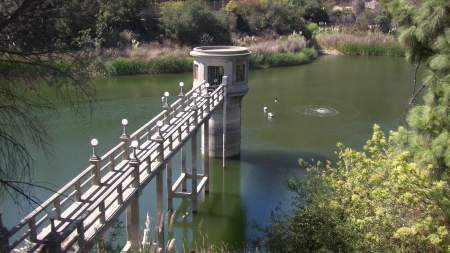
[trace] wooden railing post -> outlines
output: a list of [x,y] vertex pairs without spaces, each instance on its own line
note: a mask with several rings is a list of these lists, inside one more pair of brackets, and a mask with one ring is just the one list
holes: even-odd
[[9,230],[5,227],[3,226],[2,219],[3,208],[0,205],[0,253],[9,253],[9,238],[8,233],[9,235]]

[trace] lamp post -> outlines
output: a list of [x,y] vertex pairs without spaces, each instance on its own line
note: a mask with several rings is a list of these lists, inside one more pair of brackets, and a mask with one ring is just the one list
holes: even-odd
[[98,146],[98,140],[96,139],[92,139],[91,142],[91,144],[93,148],[93,154],[90,160],[89,160],[92,165],[95,165],[94,169],[93,167],[92,170],[93,177],[92,180],[92,184],[95,185],[99,185],[100,183],[100,158],[97,154],[96,149],[97,144]]
[[49,221],[50,219],[51,226],[51,230],[47,237],[46,243],[48,246],[48,252],[51,253],[60,253],[61,251],[61,246],[59,242],[60,236],[57,232],[55,227],[54,220],[55,220],[57,215],[55,211],[54,210],[50,210],[47,214]]
[[180,89],[180,94],[178,95],[185,95],[183,93],[183,89],[184,83],[182,82],[179,83]]
[[163,125],[163,122],[162,121],[158,121],[157,124],[158,132],[157,132],[158,134],[156,138],[161,139],[162,139],[161,129]]
[[185,105],[185,94],[183,93],[183,89],[184,83],[182,82],[179,83],[180,89],[180,94],[177,96],[181,99],[181,103],[180,112],[183,111],[185,111],[186,106]]
[[163,123],[162,121],[158,121],[157,124],[157,128],[158,128],[156,136],[153,139],[155,142],[159,144],[158,151],[159,149],[159,155],[157,156],[157,160],[158,162],[162,162],[164,154],[164,150],[163,145],[164,140],[161,133],[161,129],[163,125]]
[[137,187],[138,187],[140,182],[139,177],[139,167],[140,161],[137,156],[136,150],[139,144],[137,140],[133,140],[131,143],[131,147],[133,148],[133,154],[131,158],[130,157],[129,165],[134,168],[133,169],[132,175],[133,175],[132,187],[136,188]]
[[126,133],[126,125],[128,124],[128,120],[123,118],[121,122],[123,126],[123,133],[120,138],[121,142],[122,141],[126,143],[122,146],[123,155],[122,153],[122,159],[125,160],[129,159],[129,140],[130,136]]
[[9,252],[9,240],[7,236],[9,232],[7,228],[3,226],[2,219],[3,209],[0,205],[0,253],[4,253]]
[[192,104],[191,109],[195,110],[199,109],[198,108],[196,104],[196,99],[198,95],[195,91],[192,95],[193,101],[193,106]]
[[170,123],[170,111],[171,107],[168,103],[168,100],[169,92],[165,92],[164,94],[165,98],[165,105],[164,103],[163,108],[165,111],[165,117],[164,124],[169,125]]
[[123,126],[123,132],[122,136],[128,136],[126,132],[126,125],[128,124],[128,120],[127,119],[123,119],[121,122]]
[[136,150],[138,146],[139,145],[137,140],[133,140],[131,143],[131,147],[133,148],[133,155],[131,159],[132,160],[134,159],[138,160]]
[[96,147],[98,144],[98,140],[96,139],[92,139],[91,142],[91,144],[93,148],[93,154],[90,160],[92,161],[96,161],[99,160],[99,156],[98,156],[96,151]]
[[164,107],[165,110],[167,107],[170,107],[168,103],[168,100],[169,92],[165,92],[164,95],[165,99],[165,103],[163,107]]

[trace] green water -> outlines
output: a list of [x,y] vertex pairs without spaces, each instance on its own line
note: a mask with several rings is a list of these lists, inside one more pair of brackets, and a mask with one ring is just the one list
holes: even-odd
[[[334,153],[337,141],[359,150],[371,136],[373,123],[379,123],[386,132],[394,128],[405,107],[413,89],[413,67],[407,64],[403,58],[324,56],[309,64],[301,66],[250,71],[249,82],[250,92],[244,97],[242,106],[241,155],[227,160],[227,169],[222,169],[222,159],[211,159],[210,193],[200,197],[198,214],[191,214],[190,200],[176,200],[173,204],[178,213],[170,236],[176,238],[178,252],[203,245],[227,245],[228,249],[239,249],[247,246],[255,233],[249,225],[254,221],[260,224],[267,224],[271,212],[279,202],[283,202],[283,208],[288,209],[291,196],[284,188],[284,182],[291,177],[304,177],[305,170],[298,166],[298,159],[322,158],[335,159]],[[54,158],[50,165],[37,151],[39,168],[36,177],[38,181],[48,182],[53,189],[58,189],[88,166],[92,150],[90,144],[92,138],[99,139],[98,152],[102,155],[117,144],[122,133],[121,119],[128,118],[127,132],[131,133],[162,110],[161,97],[166,90],[170,93],[169,102],[174,102],[179,91],[178,82],[185,82],[185,91],[192,86],[192,73],[174,75],[117,77],[95,80],[99,93],[99,103],[95,106],[92,116],[87,112],[85,117],[73,117],[68,108],[62,107],[58,115],[51,113],[42,115],[49,127],[54,147]],[[154,220],[156,216],[154,184],[150,184],[140,199],[140,220],[143,228],[147,211]],[[19,214],[5,202],[3,220],[8,229],[26,214]],[[174,157],[174,177],[179,176],[179,158]],[[51,193],[38,191],[38,195],[45,199]],[[276,116],[270,120],[267,116],[267,112],[273,112]],[[152,219],[151,228],[157,223]],[[263,107],[269,107],[265,113]],[[189,216],[182,217],[188,211]]]

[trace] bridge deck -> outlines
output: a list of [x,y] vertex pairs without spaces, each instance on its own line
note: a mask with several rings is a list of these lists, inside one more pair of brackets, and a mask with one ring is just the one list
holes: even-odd
[[[70,252],[77,251],[83,248],[86,243],[90,243],[96,234],[102,234],[111,224],[128,206],[132,200],[140,195],[147,184],[160,172],[164,170],[166,161],[172,158],[210,116],[222,102],[224,98],[224,89],[221,85],[209,97],[203,84],[179,99],[166,110],[162,112],[130,136],[126,135],[121,136],[122,142],[101,157],[94,157],[90,159],[91,164],[88,168],[75,178],[9,231],[8,238],[18,237],[10,246],[11,251],[17,247],[23,247],[25,239],[29,237],[29,242],[26,246],[28,252],[45,250],[45,244],[51,231],[51,227],[46,212],[51,209],[56,210],[57,216],[54,222],[56,230],[59,235],[62,250]],[[140,164],[136,167],[130,166],[130,160],[134,157],[130,142],[135,139],[139,144],[135,152]],[[209,179],[204,175],[200,174],[196,176],[200,180],[196,190],[200,192]],[[183,172],[173,186],[168,186],[175,192],[187,175]],[[173,194],[177,197],[197,197],[196,194],[183,192]],[[195,92],[204,96],[194,99],[197,110],[193,109],[190,100]],[[156,124],[159,120],[166,123],[158,130]],[[163,140],[161,144],[155,141],[160,135]],[[28,230],[24,227],[28,224]]]

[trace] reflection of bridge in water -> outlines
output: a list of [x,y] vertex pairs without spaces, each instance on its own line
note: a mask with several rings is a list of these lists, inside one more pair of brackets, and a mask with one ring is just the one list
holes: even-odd
[[[8,246],[11,250],[23,243],[27,237],[31,243],[28,252],[39,251],[45,248],[59,248],[63,251],[76,251],[89,248],[95,235],[102,235],[119,216],[126,210],[128,244],[126,250],[131,249],[131,245],[139,245],[139,196],[152,179],[156,181],[158,219],[163,219],[163,173],[166,169],[168,210],[173,209],[172,198],[189,198],[192,202],[192,211],[197,212],[197,199],[202,190],[209,191],[209,156],[203,158],[203,174],[197,172],[197,133],[202,124],[208,129],[208,120],[221,103],[226,103],[226,85],[222,84],[213,90],[205,82],[185,94],[181,93],[178,100],[171,105],[166,102],[162,112],[131,135],[126,134],[126,120],[123,121],[124,131],[120,143],[101,157],[97,155],[95,148],[97,141],[93,140],[93,155],[90,160],[90,166],[9,231],[8,238],[16,236],[25,226],[29,228]],[[172,157],[181,151],[181,174],[176,181],[172,183]],[[186,144],[189,140],[191,144],[191,171],[187,172],[186,157]],[[204,147],[209,147],[209,135],[207,129],[203,134]],[[164,231],[161,225],[158,239],[161,248],[164,242]],[[187,180],[191,180],[191,190],[187,192]]]
[[[194,88],[184,95],[180,82],[181,90],[178,100],[169,106],[166,95],[163,111],[131,135],[126,132],[127,120],[122,120],[123,132],[120,143],[102,156],[98,156],[96,150],[97,140],[92,140],[93,154],[90,160],[91,165],[10,230],[3,227],[0,215],[0,253],[11,252],[26,245],[25,252],[64,252],[87,251],[93,246],[95,238],[102,237],[106,231],[122,213],[126,212],[126,228],[127,244],[122,251],[126,252],[139,249],[139,199],[144,189],[152,180],[156,180],[156,202],[158,226],[157,247],[164,251],[165,235],[163,220],[164,207],[163,194],[165,188],[167,193],[167,209],[173,210],[173,198],[191,199],[193,213],[198,211],[198,196],[204,190],[209,193],[209,157],[224,157],[223,164],[225,168],[225,158],[240,154],[240,112],[241,100],[248,90],[248,57],[250,53],[245,47],[199,47],[190,53],[194,58]],[[197,171],[197,132],[202,126],[203,173]],[[172,157],[181,152],[181,173],[175,182],[172,181]],[[187,162],[187,142],[190,142],[191,161],[189,172]],[[162,179],[164,170],[166,174],[166,188]],[[188,190],[188,180],[191,187]]]

